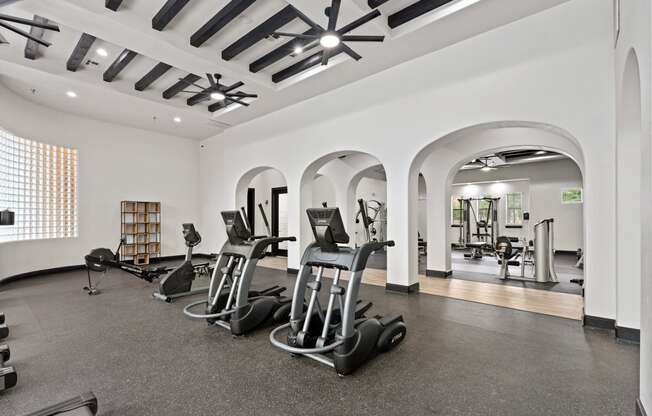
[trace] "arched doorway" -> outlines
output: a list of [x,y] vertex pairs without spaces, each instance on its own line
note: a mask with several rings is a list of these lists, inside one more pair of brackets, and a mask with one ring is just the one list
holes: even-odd
[[[451,244],[454,238],[451,225],[452,219],[451,206],[452,188],[460,168],[475,159],[487,155],[514,151],[526,148],[563,155],[579,167],[578,177],[582,178],[584,174],[584,166],[583,155],[577,140],[561,129],[546,124],[531,122],[509,121],[476,125],[453,132],[439,139],[422,149],[413,161],[410,173],[411,193],[410,216],[415,219],[426,217],[427,226],[427,255],[426,270],[422,270],[421,287],[426,274],[432,277],[449,277],[453,269],[451,265]],[[418,220],[410,220],[410,237],[414,244],[410,258],[416,265],[419,258],[418,231]],[[419,176],[423,176],[427,189],[426,204],[428,213],[419,215],[419,205],[424,206],[418,194]],[[581,300],[578,295],[578,302],[558,315],[580,319],[582,313]],[[495,182],[498,178],[492,178],[487,187],[494,189],[488,193],[495,193],[498,186]],[[588,232],[584,226],[584,231],[579,230],[580,240],[586,241]],[[584,205],[573,208],[582,216]],[[475,298],[467,300],[484,301]],[[561,199],[560,193],[557,198]]]
[[[376,221],[372,226],[371,238],[385,238],[387,201],[386,194],[386,181],[385,172],[381,162],[375,157],[366,153],[354,151],[343,151],[326,155],[311,163],[305,170],[301,179],[301,214],[305,216],[305,209],[313,207],[321,207],[323,203],[330,206],[339,208],[350,238],[349,245],[354,246],[365,242],[366,236],[359,213],[360,206],[357,200],[362,199],[370,214]],[[307,218],[301,217],[301,253],[313,239]],[[378,267],[386,268],[386,261],[381,260],[377,262]],[[375,210],[380,207],[381,212],[377,216]]]
[[[243,210],[247,218],[249,227],[254,235],[265,235],[288,236],[288,189],[285,175],[279,170],[272,167],[265,166],[255,168],[247,172],[241,177],[236,186],[236,199],[237,209]],[[270,254],[287,258],[287,243],[281,243],[270,247]]]

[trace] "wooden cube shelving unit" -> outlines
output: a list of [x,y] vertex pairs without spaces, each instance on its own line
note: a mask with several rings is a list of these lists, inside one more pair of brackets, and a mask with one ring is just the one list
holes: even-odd
[[125,240],[120,253],[120,257],[121,261],[132,261],[137,265],[149,264],[151,259],[161,255],[161,202],[130,201],[121,201],[121,238]]

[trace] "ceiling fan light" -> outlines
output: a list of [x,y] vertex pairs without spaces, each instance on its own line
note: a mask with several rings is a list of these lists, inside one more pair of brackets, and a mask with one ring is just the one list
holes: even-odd
[[337,47],[340,43],[340,38],[335,33],[329,32],[328,33],[324,33],[320,38],[320,43],[322,47],[327,48],[332,48]]
[[210,98],[214,100],[224,100],[226,97],[223,93],[219,92],[214,92],[210,94]]
[[303,48],[300,46],[295,46],[293,51],[295,55],[296,53],[297,55],[302,53],[303,52]]

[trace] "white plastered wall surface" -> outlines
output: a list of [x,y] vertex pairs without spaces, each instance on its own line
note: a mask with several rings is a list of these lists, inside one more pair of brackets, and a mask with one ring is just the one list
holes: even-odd
[[[652,173],[651,167],[652,159],[651,127],[652,109],[651,99],[652,79],[652,46],[651,42],[652,8],[649,0],[620,0],[620,31],[615,50],[615,67],[617,110],[617,140],[636,145],[640,157],[632,166],[640,165],[640,176],[633,181],[638,182],[640,199],[631,201],[632,204],[640,203],[640,218],[620,217],[621,223],[616,225],[622,230],[638,229],[638,234],[633,238],[640,238],[640,257],[633,260],[624,256],[631,254],[621,242],[619,250],[618,277],[618,301],[617,324],[631,327],[640,319],[641,338],[640,347],[640,400],[649,415],[652,408],[652,253],[650,246],[652,242]],[[640,101],[640,112],[632,106],[627,85],[631,86],[632,69],[638,73],[640,94],[635,101]],[[622,125],[631,122],[632,113],[637,113],[640,118],[640,143],[632,143],[631,131],[624,130]],[[618,184],[626,184],[630,182],[632,173],[630,169],[618,170]],[[620,148],[619,162],[628,163],[622,159],[632,154],[631,149]],[[636,241],[632,241],[632,245],[636,250]]]
[[[613,201],[615,193],[614,83],[612,27],[613,12],[611,3],[588,0],[576,0],[406,63],[347,86],[231,129],[221,135],[203,142],[204,148],[201,154],[202,178],[214,191],[201,200],[204,214],[234,206],[234,190],[241,176],[257,166],[272,166],[282,171],[288,182],[290,218],[289,231],[300,240],[289,246],[289,267],[297,268],[301,250],[311,239],[310,233],[302,223],[306,214],[301,212],[301,178],[307,166],[322,157],[338,151],[363,152],[376,156],[385,168],[388,182],[388,236],[397,243],[388,253],[388,283],[406,286],[416,283],[417,174],[411,170],[415,157],[428,145],[453,132],[476,125],[508,121],[524,121],[552,126],[574,138],[581,152],[585,181],[586,267],[587,281],[586,314],[615,319],[616,313],[615,255],[611,245],[615,233],[614,206],[602,201]],[[212,214],[202,217],[212,245],[218,247],[226,236]]]
[[0,126],[20,137],[46,143],[76,148],[78,152],[78,238],[19,241],[0,244],[0,279],[23,273],[60,267],[83,264],[83,257],[93,248],[104,247],[116,250],[120,236],[120,200],[160,201],[162,205],[162,256],[184,254],[185,248],[180,225],[185,222],[197,222],[199,197],[198,183],[199,167],[199,144],[195,141],[93,120],[64,113],[28,101],[10,91],[0,84]]

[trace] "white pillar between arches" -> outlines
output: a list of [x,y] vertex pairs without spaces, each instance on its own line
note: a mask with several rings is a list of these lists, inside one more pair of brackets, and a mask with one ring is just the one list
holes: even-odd
[[418,206],[417,202],[418,188],[418,174],[408,175],[408,171],[391,171],[387,170],[387,225],[388,239],[395,241],[395,246],[387,249],[387,288],[407,291],[410,287],[413,291],[418,283],[418,259],[417,236]]
[[427,198],[427,233],[428,237],[427,258],[427,270],[431,272],[429,274],[439,277],[443,277],[452,271],[450,253],[450,242],[448,238],[448,234],[450,223],[450,215],[448,215],[448,193],[446,180],[448,172],[440,168],[440,165],[430,165],[423,168],[422,173],[426,182]]

